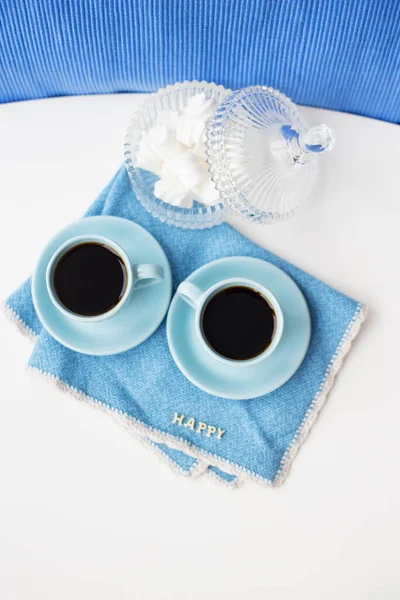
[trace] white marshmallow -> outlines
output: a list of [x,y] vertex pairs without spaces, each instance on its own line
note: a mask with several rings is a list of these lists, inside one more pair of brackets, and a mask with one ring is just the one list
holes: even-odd
[[188,151],[172,162],[169,166],[175,171],[177,177],[186,188],[190,189],[199,185],[203,182],[206,173],[203,166],[200,162],[199,157],[190,151]]
[[159,198],[165,202],[172,205],[190,208],[193,203],[193,196],[178,180],[171,177],[160,178],[155,184],[154,189],[154,194]]
[[152,149],[154,153],[158,155],[161,160],[169,160],[180,157],[185,150],[185,149],[176,139],[175,135],[173,130],[169,130],[165,125],[157,125],[150,130],[145,138],[147,143]]
[[179,116],[179,112],[174,110],[164,109],[159,112],[157,116],[157,124],[166,126],[170,130],[176,130],[177,123]]
[[161,160],[149,145],[142,139],[139,143],[139,149],[137,153],[136,164],[137,167],[150,171],[156,174],[159,174],[161,167]]
[[215,102],[206,98],[205,93],[190,97],[181,114],[177,111],[164,109],[158,113],[156,124],[141,140],[137,157],[137,166],[156,173],[160,178],[156,183],[154,189],[155,195],[164,201],[175,206],[191,207],[195,198],[204,204],[211,205],[219,200],[219,194],[211,180],[205,154],[205,132],[207,121],[215,111],[217,106]]
[[172,137],[168,129],[165,125],[156,125],[148,131],[147,136],[147,142],[154,148],[164,143],[171,137]]
[[176,130],[176,139],[187,146],[190,147],[196,144],[201,138],[205,130],[205,122],[202,118],[198,117],[190,117],[182,115],[178,120]]
[[175,161],[167,161],[162,163],[162,166],[159,174],[160,178],[171,179],[178,179],[177,171],[175,167]]
[[207,176],[204,182],[199,189],[199,192],[196,198],[201,202],[209,206],[214,204],[219,201],[219,193],[215,186],[214,182],[212,181],[211,176]]
[[186,106],[182,111],[182,115],[190,117],[201,117],[205,122],[215,111],[217,106],[215,102],[211,99],[207,100],[204,93],[200,93],[191,97],[188,101]]
[[[206,155],[205,136],[205,132],[193,147],[192,150],[199,158],[202,163],[206,165],[207,165],[206,160]],[[208,165],[206,168],[208,169]]]

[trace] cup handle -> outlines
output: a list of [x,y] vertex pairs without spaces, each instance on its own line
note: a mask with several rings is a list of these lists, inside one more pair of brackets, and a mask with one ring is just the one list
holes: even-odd
[[200,299],[204,292],[196,285],[190,282],[185,281],[180,284],[176,292],[192,307],[197,309]]
[[164,279],[164,271],[162,266],[153,264],[140,264],[136,265],[132,265],[133,279],[133,288],[143,288],[154,284],[159,282]]

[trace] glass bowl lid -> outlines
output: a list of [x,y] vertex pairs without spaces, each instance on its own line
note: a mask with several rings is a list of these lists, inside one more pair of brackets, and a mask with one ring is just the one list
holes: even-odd
[[243,218],[259,223],[273,223],[290,217],[297,211],[308,196],[315,182],[317,174],[318,154],[331,150],[335,141],[334,132],[325,125],[319,125],[308,130],[295,104],[282,93],[272,88],[263,86],[253,86],[236,91],[223,99],[207,127],[206,140],[206,154],[212,178],[220,194],[221,202]]

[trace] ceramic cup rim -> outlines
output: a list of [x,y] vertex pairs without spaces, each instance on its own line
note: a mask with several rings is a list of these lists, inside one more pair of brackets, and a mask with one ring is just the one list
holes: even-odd
[[[203,346],[211,356],[228,365],[233,365],[242,367],[253,365],[262,362],[274,352],[278,346],[281,340],[284,328],[284,316],[278,300],[271,290],[265,286],[253,280],[240,277],[234,277],[222,280],[204,291],[196,307],[195,318],[195,324],[196,332]],[[211,299],[217,293],[221,290],[234,285],[242,285],[254,289],[263,295],[267,302],[272,305],[276,315],[277,325],[275,333],[271,343],[262,353],[254,358],[246,360],[238,360],[225,357],[217,353],[208,343],[202,329],[202,318],[205,307]]]
[[[46,268],[46,285],[49,296],[55,307],[64,315],[75,320],[83,322],[97,322],[109,318],[114,315],[120,310],[127,300],[132,290],[133,284],[133,277],[131,261],[123,248],[109,237],[98,234],[82,234],[84,235],[73,236],[61,244],[53,254]],[[53,279],[55,267],[63,254],[71,248],[78,244],[94,242],[101,243],[110,247],[120,256],[123,261],[126,268],[127,278],[127,282],[125,292],[117,304],[112,308],[106,312],[99,315],[91,316],[86,316],[80,315],[71,311],[60,302],[53,288]]]

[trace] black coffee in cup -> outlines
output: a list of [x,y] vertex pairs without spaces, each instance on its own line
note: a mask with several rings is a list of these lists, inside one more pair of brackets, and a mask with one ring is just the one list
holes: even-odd
[[53,271],[53,289],[58,300],[67,310],[80,316],[89,317],[99,316],[106,313],[116,306],[124,295],[127,287],[127,269],[123,260],[115,250],[105,244],[97,242],[85,242],[68,249],[59,259]]
[[270,345],[274,337],[276,329],[276,315],[273,308],[261,293],[249,287],[239,285],[223,289],[214,295],[205,306],[202,316],[202,331],[205,339],[210,347],[221,356],[229,359],[241,361],[253,359],[262,354]]

